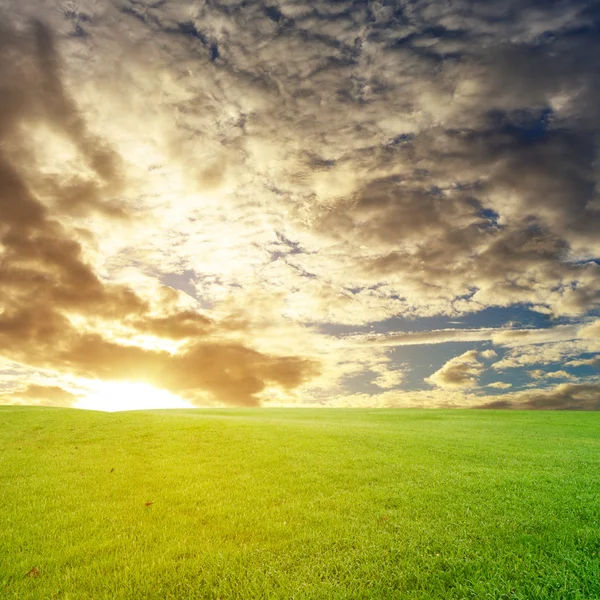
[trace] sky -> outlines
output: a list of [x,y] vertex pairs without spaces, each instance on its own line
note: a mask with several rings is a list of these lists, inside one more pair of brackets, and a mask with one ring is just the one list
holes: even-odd
[[600,409],[600,4],[595,0],[376,0],[73,0],[0,0],[0,404],[67,406],[105,410],[169,407],[276,406],[562,409]]

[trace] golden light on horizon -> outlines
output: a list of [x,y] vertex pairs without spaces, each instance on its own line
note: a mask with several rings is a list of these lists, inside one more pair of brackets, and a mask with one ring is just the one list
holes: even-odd
[[75,408],[112,412],[135,410],[162,409],[171,408],[193,408],[192,404],[165,390],[159,389],[145,383],[133,382],[98,382],[88,396],[84,397],[76,403]]

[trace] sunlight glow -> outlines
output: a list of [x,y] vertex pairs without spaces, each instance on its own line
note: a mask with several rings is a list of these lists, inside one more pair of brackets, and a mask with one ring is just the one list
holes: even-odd
[[131,410],[161,409],[168,408],[193,408],[192,404],[165,390],[160,390],[146,383],[126,382],[112,382],[98,382],[88,396],[78,401],[74,408],[79,408],[111,412]]

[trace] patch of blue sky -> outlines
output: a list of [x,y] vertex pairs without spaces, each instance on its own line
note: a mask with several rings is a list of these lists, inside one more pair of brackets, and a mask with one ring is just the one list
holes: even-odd
[[185,270],[180,273],[175,273],[163,274],[160,278],[161,283],[178,290],[182,291],[192,297],[196,298],[196,290],[193,282],[196,277],[194,271],[190,270]]
[[[448,342],[450,343],[438,344],[400,346],[391,349],[388,355],[391,359],[393,366],[407,369],[401,386],[402,390],[413,391],[432,388],[423,380],[438,370],[448,361],[470,350],[484,351],[494,347],[488,342]],[[501,359],[505,351],[493,348]],[[491,361],[482,359],[483,364],[491,364]],[[506,377],[497,378],[491,381],[506,380]]]
[[[349,375],[343,377],[340,383],[349,393],[366,394],[374,394],[381,393],[382,389],[373,382],[377,378],[377,374],[370,371],[363,371],[358,373]],[[403,385],[398,387],[403,389]]]
[[407,319],[398,317],[376,324],[373,329],[376,333],[384,333],[390,331],[400,331],[413,332],[455,328],[465,329],[482,328],[496,328],[508,326],[515,328],[546,328],[557,324],[549,316],[532,310],[528,306],[520,305],[515,305],[508,307],[490,307],[479,311],[458,316],[450,316],[444,315],[414,319]]
[[[565,365],[562,363],[557,365],[558,369],[564,370],[573,375],[579,379],[585,379],[595,377],[600,377],[600,366],[586,365],[575,366]],[[583,359],[589,358],[594,355],[588,354],[586,354],[579,357]]]
[[442,329],[462,329],[497,328],[509,326],[513,328],[546,328],[573,321],[567,318],[553,319],[548,315],[533,310],[527,305],[514,305],[509,307],[490,307],[479,311],[458,316],[441,315],[417,318],[395,317],[383,321],[375,322],[363,326],[359,326],[325,323],[319,324],[315,323],[323,334],[338,336],[360,333],[420,332]]
[[490,111],[489,116],[494,126],[493,131],[499,131],[505,134],[510,135],[518,139],[524,143],[536,143],[544,139],[548,135],[553,113],[551,107],[544,107],[540,110],[518,110],[507,112],[498,110]]
[[[509,391],[518,391],[525,388],[534,381],[528,371],[534,367],[523,368],[525,367],[517,367],[501,371],[495,370],[490,368],[482,373],[479,379],[479,386],[485,389],[485,393],[489,395],[501,395]],[[491,388],[487,385],[498,382],[511,384],[512,388],[506,389]],[[496,348],[496,350],[500,357],[504,354],[502,351]]]

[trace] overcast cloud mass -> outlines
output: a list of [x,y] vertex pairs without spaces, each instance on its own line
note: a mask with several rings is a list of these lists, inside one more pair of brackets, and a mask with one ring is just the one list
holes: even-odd
[[600,409],[600,3],[587,0],[318,1],[84,0],[74,1],[0,0],[0,403],[85,406],[114,409],[101,386],[141,381],[167,393],[166,405],[279,405]]

